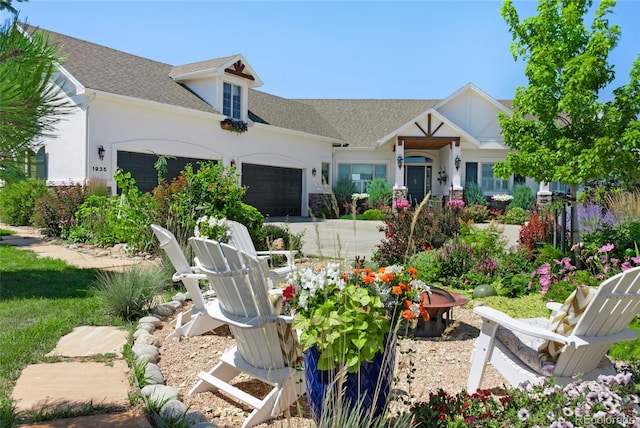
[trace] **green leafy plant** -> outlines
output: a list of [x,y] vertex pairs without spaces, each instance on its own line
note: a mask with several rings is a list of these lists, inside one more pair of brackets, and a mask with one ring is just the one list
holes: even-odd
[[483,192],[477,184],[473,182],[466,182],[464,186],[463,197],[466,206],[478,205],[487,206],[487,201]]
[[386,218],[387,214],[383,211],[379,209],[368,209],[361,216],[362,220],[382,220]]
[[529,220],[530,215],[527,211],[520,207],[516,207],[508,208],[506,212],[501,216],[500,215],[499,219],[506,224],[511,224],[522,225]]
[[31,219],[37,200],[48,191],[44,180],[25,179],[5,184],[0,191],[0,219],[4,222],[10,225],[19,226],[30,225]]
[[378,208],[382,206],[390,206],[392,202],[393,196],[393,189],[390,183],[385,179],[381,178],[377,178],[370,182],[367,188],[368,196],[369,194],[368,202],[371,207]]
[[338,367],[352,373],[357,372],[362,361],[372,361],[377,352],[383,350],[386,335],[406,323],[414,326],[420,316],[429,319],[424,309],[419,304],[422,292],[429,289],[423,282],[416,279],[417,271],[412,268],[406,269],[400,266],[381,267],[376,273],[370,269],[358,269],[342,272],[338,263],[329,263],[325,266],[311,267],[293,272],[287,278],[288,285],[283,292],[286,307],[295,314],[293,325],[302,332],[300,341],[303,351],[316,346],[320,355],[318,365],[319,370],[328,370]]
[[341,213],[347,213],[351,212],[351,209],[345,209],[345,204],[351,204],[352,196],[354,194],[357,192],[357,187],[354,181],[347,177],[341,177],[337,182],[333,190],[333,194],[335,195],[337,206],[341,208]]
[[512,209],[516,207],[522,208],[524,211],[530,210],[536,201],[536,196],[531,187],[526,184],[521,183],[514,185],[512,193],[513,198],[509,205],[509,209]]

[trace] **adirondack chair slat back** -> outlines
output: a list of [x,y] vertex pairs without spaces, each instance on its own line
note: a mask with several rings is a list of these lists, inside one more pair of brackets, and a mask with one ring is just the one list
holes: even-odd
[[194,278],[190,278],[182,275],[192,274],[193,270],[186,258],[174,234],[170,231],[158,225],[152,224],[151,227],[160,244],[160,248],[164,251],[176,271],[174,278],[175,281],[178,276],[185,286],[191,298],[194,303],[194,307],[202,311],[205,307],[205,301],[200,289],[198,280]]
[[239,251],[230,245],[202,238],[190,238],[190,242],[196,253],[199,263],[207,275],[224,311],[236,316],[249,317],[265,316],[270,314],[267,286],[261,273],[261,268],[257,259]]
[[231,237],[229,241],[230,245],[253,256],[257,256],[256,250],[247,227],[240,223],[235,221],[229,220],[228,223],[231,229]]
[[239,320],[251,320],[257,326],[253,328],[237,327],[230,323],[229,327],[235,339],[240,354],[250,365],[264,369],[282,368],[288,365],[282,337],[285,325],[274,321],[268,290],[258,259],[227,244],[201,238],[189,238],[197,256],[199,268],[205,273],[218,297],[222,310],[229,315],[237,316]]
[[[603,282],[598,288],[596,296],[591,300],[581,317],[572,333],[572,336],[605,337],[617,334],[626,329],[633,319],[640,311],[640,266],[619,274]],[[581,347],[566,346],[560,354],[556,363],[554,376],[569,376],[576,373],[585,373],[595,369],[609,350],[611,343],[606,342],[601,344],[596,343]]]
[[573,335],[606,336],[618,333],[625,329],[639,312],[640,306],[640,267],[636,267],[609,278],[600,285],[596,294],[577,323]]

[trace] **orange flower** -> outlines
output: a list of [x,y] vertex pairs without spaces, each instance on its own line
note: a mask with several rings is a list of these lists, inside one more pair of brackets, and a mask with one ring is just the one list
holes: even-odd
[[401,281],[398,285],[402,288],[403,291],[411,291],[411,286],[408,285],[402,282]]
[[403,303],[404,308],[408,308],[407,309],[411,307],[412,303],[410,300],[405,300]]
[[383,273],[380,278],[383,283],[389,283],[393,280],[394,276],[395,275],[391,272],[387,272],[389,273]]
[[418,272],[417,269],[413,267],[409,267],[407,270],[407,271],[414,279]]
[[393,286],[392,289],[392,293],[396,295],[401,295],[402,293],[403,292],[401,287],[399,286]]
[[415,317],[410,309],[405,309],[402,313],[402,317],[407,320],[411,320]]
[[363,275],[362,280],[365,284],[372,284],[374,281],[375,283],[375,276],[373,275]]

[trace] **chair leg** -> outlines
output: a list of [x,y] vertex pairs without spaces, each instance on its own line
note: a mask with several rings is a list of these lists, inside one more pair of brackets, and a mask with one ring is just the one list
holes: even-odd
[[[242,372],[238,369],[223,362],[219,362],[207,373],[213,377],[223,382],[227,383]],[[203,380],[199,380],[189,392],[188,395],[201,392],[210,391],[216,391],[218,388]]]
[[171,334],[166,337],[170,338],[178,338],[182,336],[192,337],[201,335],[224,325],[224,323],[211,317],[205,312],[200,312],[192,315],[189,321],[181,325],[176,325],[176,329]]
[[497,323],[485,319],[483,322],[480,334],[474,345],[474,349],[472,353],[470,374],[468,379],[467,390],[469,393],[473,393],[480,387],[482,379],[484,375],[487,363],[490,361],[492,355],[494,338],[497,327]]

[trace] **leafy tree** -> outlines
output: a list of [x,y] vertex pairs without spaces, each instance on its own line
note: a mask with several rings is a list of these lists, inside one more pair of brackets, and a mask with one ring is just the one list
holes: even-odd
[[638,120],[640,109],[640,54],[633,64],[629,83],[614,90],[612,101],[600,102],[600,92],[615,78],[614,67],[608,64],[609,51],[616,46],[621,32],[618,26],[609,24],[607,17],[615,5],[615,0],[601,0],[589,29],[584,25],[583,18],[592,5],[592,0],[540,0],[537,7],[538,15],[520,20],[511,0],[505,0],[501,12],[510,29],[513,39],[511,51],[515,60],[522,59],[527,61],[525,72],[530,85],[517,88],[513,104],[513,116],[501,114],[499,120],[506,145],[512,148],[505,161],[495,164],[496,176],[505,178],[514,173],[546,182],[559,181],[574,187],[592,180],[616,179],[629,186],[640,183],[640,124]]
[[[18,13],[18,12],[12,5],[12,0],[0,0],[0,10],[7,10],[14,15]],[[17,2],[22,2],[27,1],[29,0],[14,0]]]
[[[24,157],[28,152],[37,150],[39,144],[38,137],[51,135],[54,128],[71,106],[60,87],[55,81],[58,69],[59,49],[43,31],[35,31],[29,35],[25,33],[16,15],[12,21],[8,21],[0,30],[0,178],[7,179],[18,176],[24,167]],[[7,7],[3,2],[2,7]]]

